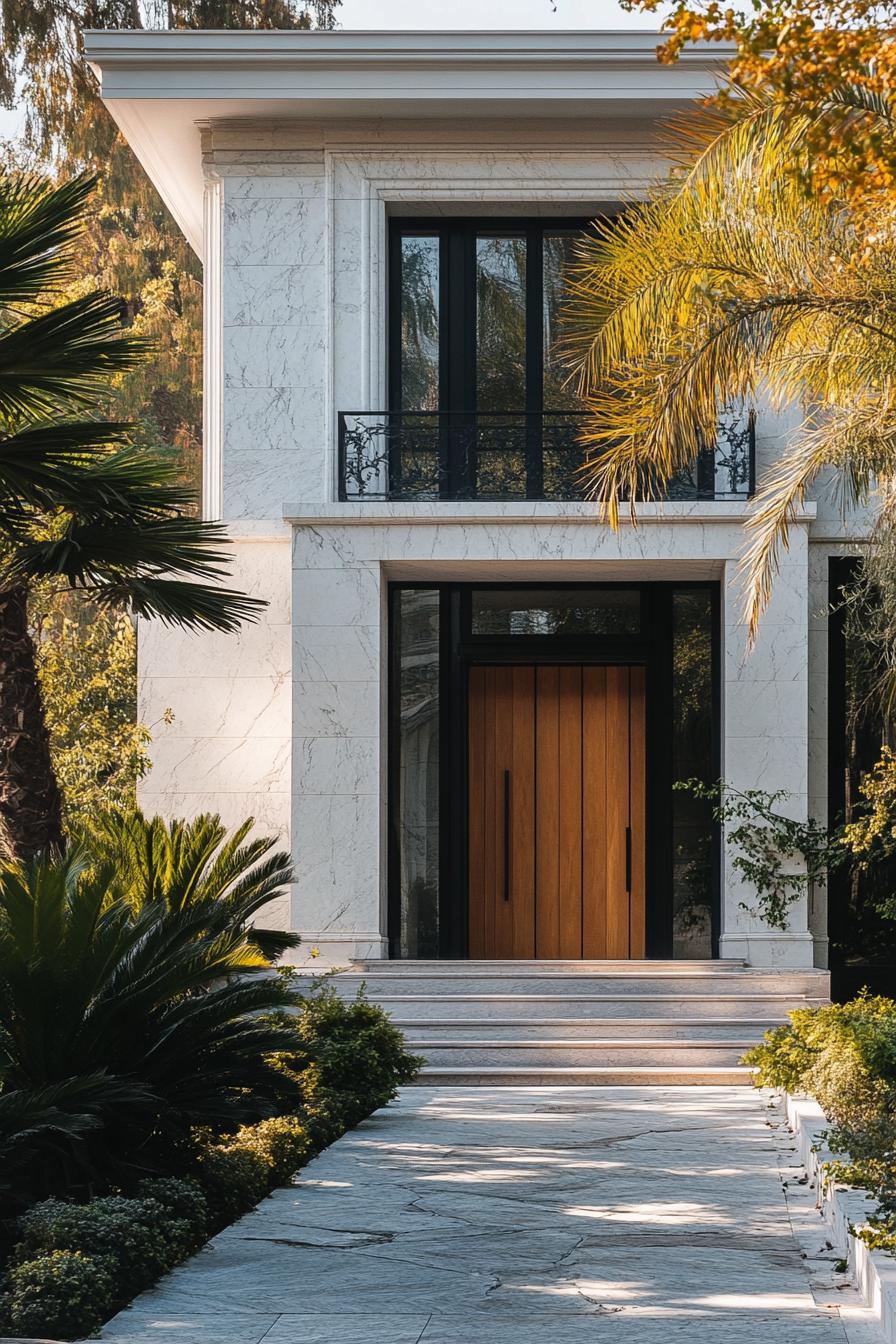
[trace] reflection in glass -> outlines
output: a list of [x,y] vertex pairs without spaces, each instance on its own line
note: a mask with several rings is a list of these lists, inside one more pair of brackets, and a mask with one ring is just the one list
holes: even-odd
[[472,596],[472,634],[533,635],[582,634],[615,635],[637,635],[641,627],[640,593],[637,589],[592,589],[527,590],[523,589],[474,590]]
[[[712,605],[710,589],[674,590],[672,598],[673,636],[672,738],[673,780],[698,778],[708,783],[715,779],[712,745]],[[711,803],[681,791],[672,792],[673,860],[673,956],[681,958],[708,958],[712,957],[713,827]]]
[[525,373],[526,337],[526,240],[522,237],[480,237],[476,241],[476,411],[512,411],[525,409],[526,386]]
[[[834,709],[834,767],[831,823],[856,821],[865,811],[861,790],[862,779],[873,770],[885,748],[894,749],[896,731],[890,706],[880,692],[880,675],[884,672],[877,614],[867,605],[878,600],[862,584],[861,560],[840,558],[832,560],[831,618],[836,632],[829,667],[829,696]],[[835,998],[843,1001],[867,985],[873,993],[891,993],[896,979],[896,925],[888,914],[896,887],[896,854],[878,855],[865,864],[849,864],[830,874],[828,886],[828,924]],[[857,581],[858,593],[850,592]]]
[[398,663],[398,787],[397,814],[400,879],[400,905],[399,956],[414,958],[438,957],[439,836],[439,591],[404,589],[398,592],[395,616]]
[[401,409],[406,410],[437,411],[439,407],[439,270],[440,242],[437,236],[403,236],[401,240],[400,351]]
[[558,355],[558,344],[561,334],[562,309],[566,301],[566,277],[568,269],[575,259],[574,251],[577,234],[568,232],[545,234],[543,241],[543,341],[544,363],[543,406],[544,410],[569,410],[579,404],[574,389],[567,381],[568,372]]

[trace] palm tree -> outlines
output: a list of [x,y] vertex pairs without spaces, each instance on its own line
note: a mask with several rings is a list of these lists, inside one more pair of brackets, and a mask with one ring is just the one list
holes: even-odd
[[191,516],[192,498],[177,482],[176,459],[137,448],[129,439],[130,425],[101,421],[97,412],[114,376],[133,366],[147,353],[144,344],[122,332],[119,301],[103,292],[63,298],[93,181],[85,175],[56,187],[36,174],[0,177],[0,851],[24,859],[63,842],[59,792],[53,772],[28,619],[29,586],[43,580],[85,593],[101,605],[198,629],[233,630],[264,604],[219,586],[227,565],[224,529]]
[[586,435],[588,484],[615,526],[623,500],[634,513],[637,500],[659,496],[670,479],[714,439],[721,410],[731,403],[749,403],[762,394],[777,408],[796,403],[803,408],[802,425],[763,484],[749,526],[751,538],[746,557],[748,620],[754,634],[796,507],[821,471],[833,467],[846,500],[866,499],[883,483],[883,517],[892,509],[891,481],[896,471],[896,199],[891,191],[855,204],[808,190],[804,148],[822,123],[848,141],[850,127],[863,127],[896,150],[896,103],[858,89],[845,89],[815,108],[794,107],[765,94],[737,90],[727,107],[678,127],[679,170],[644,202],[636,203],[616,222],[600,223],[579,245],[566,314],[565,351],[593,419]]

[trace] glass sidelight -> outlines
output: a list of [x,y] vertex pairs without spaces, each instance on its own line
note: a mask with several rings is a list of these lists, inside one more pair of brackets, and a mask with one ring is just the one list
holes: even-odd
[[440,595],[437,589],[401,589],[393,607],[394,673],[398,683],[395,688],[396,738],[394,745],[392,805],[398,867],[396,876],[399,895],[398,950],[400,957],[421,958],[438,956],[439,951],[440,689]]

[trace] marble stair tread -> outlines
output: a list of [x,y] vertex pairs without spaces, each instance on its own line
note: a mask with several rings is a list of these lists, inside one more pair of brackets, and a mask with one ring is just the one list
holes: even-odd
[[463,971],[471,968],[533,970],[561,969],[583,974],[592,974],[596,970],[608,970],[621,973],[638,973],[646,969],[659,969],[680,972],[702,972],[714,974],[732,970],[748,969],[746,961],[739,959],[696,960],[648,959],[633,961],[614,959],[488,959],[407,959],[386,961],[372,958],[353,961],[350,965],[367,971],[378,971],[397,966],[411,970]]
[[556,1039],[559,1033],[565,1039],[591,1039],[600,1031],[602,1040],[612,1035],[615,1039],[676,1039],[675,1032],[685,1038],[698,1037],[713,1040],[733,1038],[758,1041],[764,1032],[780,1024],[778,1017],[717,1019],[713,1018],[599,1018],[472,1018],[402,1017],[392,1014],[392,1022],[407,1035],[415,1037],[421,1044],[433,1041],[439,1036],[470,1040],[479,1035],[493,1040],[495,1033],[501,1033],[504,1039],[528,1040]]
[[[664,991],[682,997],[707,993],[706,977],[689,975],[676,976],[651,973],[613,977],[605,974],[582,977],[559,972],[456,972],[448,974],[393,971],[365,975],[342,974],[334,981],[341,993],[353,993],[364,984],[370,997],[396,997],[411,991],[437,993],[450,992],[454,994],[482,992],[524,994],[536,991],[570,997],[615,992],[619,994],[658,994]],[[728,992],[736,990],[743,994],[763,994],[766,990],[780,994],[826,998],[827,976],[818,978],[807,972],[782,972],[769,977],[757,971],[727,972],[723,978]]]
[[543,1042],[529,1043],[493,1041],[477,1043],[464,1042],[420,1043],[408,1042],[412,1053],[423,1054],[427,1066],[435,1068],[461,1066],[485,1068],[563,1066],[578,1067],[689,1067],[696,1065],[707,1067],[732,1067],[740,1065],[745,1052],[754,1043],[744,1042],[727,1045],[723,1043],[653,1042],[642,1044],[630,1042]]
[[416,1085],[425,1086],[584,1086],[652,1086],[703,1085],[708,1086],[751,1085],[754,1071],[745,1066],[669,1066],[604,1066],[501,1066],[488,1068],[473,1066],[425,1066],[417,1076]]
[[[623,1020],[642,1010],[660,1018],[678,1017],[681,1006],[680,995],[577,995],[566,998],[557,995],[497,994],[404,994],[390,993],[370,995],[396,1018],[413,1014],[419,1021],[439,1017],[449,1019],[467,1017],[483,1020],[536,1012],[545,1020],[588,1020],[595,1017]],[[747,995],[691,995],[687,1001],[687,1014],[711,1020],[756,1018],[778,1023],[794,1008],[826,1005],[828,997],[787,994]]]

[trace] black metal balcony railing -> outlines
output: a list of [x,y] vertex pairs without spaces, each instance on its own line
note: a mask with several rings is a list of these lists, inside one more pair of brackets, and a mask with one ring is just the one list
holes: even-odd
[[[536,413],[346,412],[339,414],[339,498],[346,501],[417,501],[450,500],[510,501],[517,499],[567,501],[584,498],[587,492],[581,469],[584,455],[580,437],[586,412],[565,411]],[[690,469],[669,482],[665,498],[680,500],[741,500],[753,494],[755,479],[755,440],[752,414],[732,412],[720,423],[716,444],[701,453]]]

